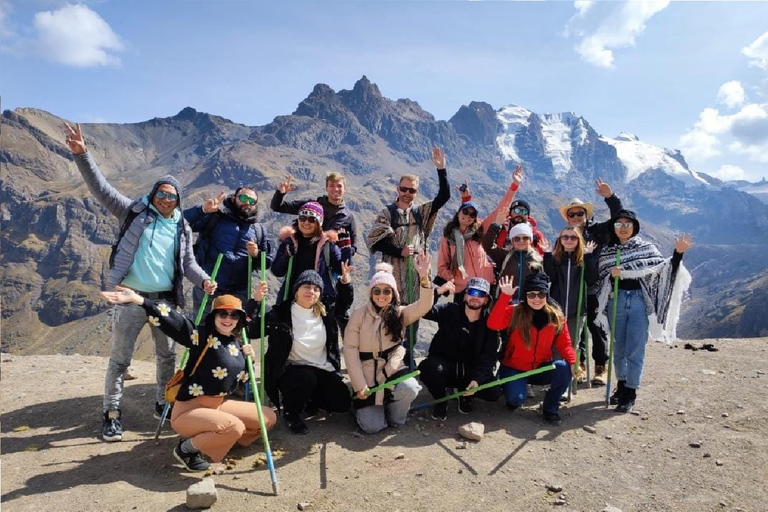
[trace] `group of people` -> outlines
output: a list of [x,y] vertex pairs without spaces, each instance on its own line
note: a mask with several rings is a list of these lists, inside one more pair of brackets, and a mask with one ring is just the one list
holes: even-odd
[[[558,412],[561,394],[584,372],[576,357],[586,358],[580,328],[586,324],[591,334],[596,384],[605,384],[606,333],[613,332],[617,388],[612,400],[621,412],[631,411],[643,371],[645,341],[673,337],[682,293],[691,279],[680,260],[693,241],[685,234],[677,241],[673,258],[663,259],[653,245],[640,239],[636,214],[624,209],[609,185],[598,180],[597,189],[611,211],[610,221],[594,222],[592,205],[576,199],[559,209],[565,222],[552,249],[531,215],[530,203],[515,197],[523,181],[522,167],[516,168],[511,185],[494,211],[483,219],[466,181],[459,188],[461,204],[442,232],[433,279],[428,241],[439,212],[450,198],[445,155],[438,147],[431,152],[440,186],[434,199],[418,204],[419,176],[401,175],[396,188],[396,200],[377,214],[364,239],[371,254],[382,253],[368,286],[368,300],[353,312],[352,262],[360,240],[354,218],[344,201],[346,181],[341,173],[327,173],[323,197],[289,202],[285,197],[296,189],[290,176],[278,185],[270,204],[273,211],[297,216],[278,233],[276,248],[258,218],[259,197],[254,188],[246,186],[181,210],[182,185],[170,175],[158,180],[147,195],[131,201],[107,182],[87,148],[80,127],[66,125],[68,146],[91,193],[120,221],[120,234],[111,254],[108,287],[101,295],[113,304],[112,347],[105,380],[101,437],[118,442],[124,435],[121,402],[124,379],[140,329],[148,322],[156,348],[158,386],[153,410],[158,420],[170,406],[171,426],[181,437],[172,455],[189,470],[199,471],[222,459],[234,444],[248,445],[259,437],[261,425],[271,429],[281,411],[290,433],[303,434],[309,431],[305,419],[321,409],[332,413],[353,410],[359,428],[368,434],[402,426],[423,384],[437,402],[430,413],[437,421],[447,418],[447,393],[460,390],[459,413],[471,413],[474,397],[493,402],[503,395],[509,410],[515,410],[528,398],[528,384],[550,384],[543,405],[543,420],[555,426],[561,422]],[[269,336],[264,368],[264,386],[273,408],[227,399],[248,377],[247,357],[256,356],[247,339]],[[258,307],[269,291],[263,274],[249,290],[249,260],[263,256],[272,274],[283,279],[271,309]],[[164,401],[164,389],[175,367],[174,341],[190,350],[180,391],[172,407]],[[200,309],[205,293],[213,298],[209,312],[199,326],[177,311],[184,308],[182,276],[194,283],[193,302]],[[437,330],[416,375],[415,346],[420,319],[437,322]],[[552,364],[554,369],[492,387],[474,388]],[[618,312],[615,322],[607,322],[610,300]],[[342,357],[350,384],[342,378]],[[613,281],[618,281],[618,295],[613,297]],[[453,301],[437,301],[448,294]]]

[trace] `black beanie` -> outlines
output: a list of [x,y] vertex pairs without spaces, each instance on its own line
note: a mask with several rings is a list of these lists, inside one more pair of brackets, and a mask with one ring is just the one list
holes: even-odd
[[321,277],[316,271],[312,270],[305,270],[298,276],[292,288],[292,294],[294,297],[296,293],[301,285],[305,284],[309,284],[318,286],[322,292],[324,285],[323,281]]
[[531,210],[529,203],[524,200],[520,199],[512,202],[510,206],[509,211],[512,211],[514,208],[519,206],[527,209],[530,214]]
[[523,287],[523,293],[527,293],[532,291],[549,293],[550,284],[550,280],[546,273],[542,272],[537,272],[539,273],[529,274],[526,278]]

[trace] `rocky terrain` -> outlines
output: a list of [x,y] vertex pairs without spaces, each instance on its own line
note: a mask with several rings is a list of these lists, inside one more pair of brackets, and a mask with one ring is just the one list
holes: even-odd
[[[219,498],[211,510],[326,511],[487,511],[760,512],[768,509],[765,491],[768,461],[768,338],[689,341],[694,348],[711,343],[718,352],[651,344],[635,414],[619,415],[603,406],[605,388],[583,389],[560,410],[565,420],[559,428],[544,424],[538,411],[543,389],[521,409],[511,414],[502,403],[478,402],[472,415],[460,415],[452,401],[447,422],[435,422],[423,411],[414,414],[404,428],[370,436],[358,434],[351,414],[320,415],[308,420],[310,434],[294,437],[282,423],[269,432],[281,493],[274,497],[261,445],[234,450],[213,476]],[[126,435],[121,443],[104,443],[100,438],[101,397],[106,358],[79,356],[23,356],[2,354],[2,506],[9,511],[184,511],[186,488],[202,479],[202,474],[185,472],[170,455],[177,438],[166,428],[158,441],[153,441],[154,364],[146,362],[135,363],[136,380],[128,382],[124,403]],[[470,421],[482,422],[485,433],[481,441],[467,441],[457,435],[458,427]],[[423,390],[417,403],[430,399]]]

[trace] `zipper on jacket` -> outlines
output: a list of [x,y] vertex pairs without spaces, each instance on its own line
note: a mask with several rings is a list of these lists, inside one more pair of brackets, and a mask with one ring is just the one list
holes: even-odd
[[537,349],[539,341],[540,331],[539,329],[536,329],[536,340],[534,345],[533,356],[532,366],[531,369],[535,369],[536,359]]
[[523,256],[523,252],[520,252],[519,259],[519,265],[518,294],[518,302],[522,302],[522,295],[523,285],[522,281],[523,271],[523,262],[524,264]]
[[565,308],[564,306],[565,312],[565,317],[567,321],[569,314],[569,298],[571,274],[571,258],[568,254],[567,276],[566,283],[566,287]]

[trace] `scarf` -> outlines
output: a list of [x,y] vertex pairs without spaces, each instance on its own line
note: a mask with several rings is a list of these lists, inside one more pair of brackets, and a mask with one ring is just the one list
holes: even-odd
[[460,271],[463,279],[467,279],[468,275],[464,266],[464,262],[465,242],[473,237],[476,231],[475,229],[469,228],[465,233],[461,233],[460,229],[457,228],[453,230],[453,236],[447,238],[448,246],[455,245],[455,249],[453,257],[450,264],[451,271],[455,273],[456,269]]
[[620,258],[621,278],[637,280],[640,284],[645,304],[646,313],[649,317],[649,338],[658,341],[663,340],[670,345],[676,338],[676,327],[679,319],[683,293],[688,289],[691,282],[691,275],[681,262],[677,270],[673,269],[670,258],[665,259],[654,245],[635,236],[623,244],[604,247],[599,257],[598,280],[600,287],[598,294],[598,315],[597,322],[605,332],[610,332],[606,309],[613,287],[610,272],[616,264],[617,249],[621,251]]

